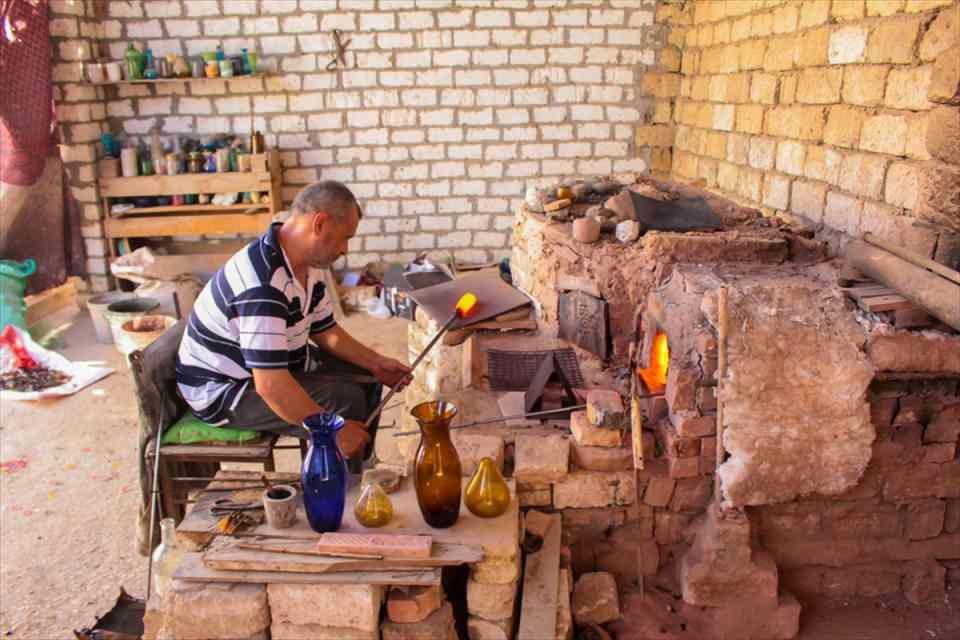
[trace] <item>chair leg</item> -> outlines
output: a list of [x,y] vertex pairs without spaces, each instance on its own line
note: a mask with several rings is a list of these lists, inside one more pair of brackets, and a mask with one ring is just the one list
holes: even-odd
[[276,463],[275,457],[276,455],[275,451],[271,449],[270,455],[263,462],[263,468],[265,472],[274,472]]
[[308,447],[306,439],[298,439],[300,448],[301,458],[301,465],[306,457],[308,451]]
[[182,520],[183,516],[176,502],[175,488],[174,483],[171,479],[173,475],[172,463],[161,456],[159,472],[162,510],[162,517],[173,517],[178,524]]

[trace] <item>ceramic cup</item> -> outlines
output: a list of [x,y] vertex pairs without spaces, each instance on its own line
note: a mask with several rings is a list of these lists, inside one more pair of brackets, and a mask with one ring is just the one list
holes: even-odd
[[106,75],[110,82],[120,82],[122,79],[122,68],[120,62],[110,62],[105,64]]
[[86,66],[86,72],[89,82],[94,83],[99,83],[103,82],[104,76],[104,69],[102,63],[88,63]]
[[297,490],[291,485],[275,485],[263,492],[263,501],[265,514],[268,525],[276,529],[291,528],[296,521],[297,500],[296,502]]

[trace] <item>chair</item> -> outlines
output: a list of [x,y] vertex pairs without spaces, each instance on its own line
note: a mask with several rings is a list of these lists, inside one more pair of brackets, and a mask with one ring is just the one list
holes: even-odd
[[[139,455],[141,499],[138,538],[141,553],[148,553],[150,493],[152,488],[154,450],[161,434],[182,416],[188,408],[177,392],[175,374],[175,357],[185,329],[185,322],[180,321],[166,331],[151,344],[130,354],[131,367],[140,417]],[[178,523],[184,518],[188,492],[192,486],[198,488],[211,481],[223,462],[250,462],[262,464],[264,471],[273,471],[275,467],[274,450],[280,448],[300,448],[299,445],[277,446],[278,435],[264,432],[258,440],[240,444],[209,443],[161,445],[159,476],[161,514],[165,517],[173,517]]]

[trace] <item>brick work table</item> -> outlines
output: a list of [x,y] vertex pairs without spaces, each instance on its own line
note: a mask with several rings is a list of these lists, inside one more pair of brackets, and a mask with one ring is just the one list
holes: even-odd
[[[521,573],[519,551],[519,507],[513,482],[509,481],[514,498],[506,513],[497,518],[483,519],[471,514],[463,504],[458,522],[449,529],[433,529],[425,523],[420,512],[411,480],[404,479],[399,490],[390,495],[396,515],[391,523],[381,529],[371,530],[357,524],[352,508],[359,495],[359,487],[355,485],[348,491],[347,506],[339,533],[364,533],[431,534],[435,542],[454,543],[483,549],[484,559],[472,565],[468,587],[467,604],[471,616],[503,628],[510,628],[514,602]],[[273,634],[291,638],[303,637],[377,638],[380,606],[385,592],[385,587],[371,585],[271,584],[265,589],[270,610],[263,612]],[[214,538],[209,505],[214,496],[204,496],[178,528],[178,540],[194,547],[204,546]],[[309,528],[302,506],[299,506],[297,523],[290,529],[276,530],[265,523],[243,533],[247,536],[263,536],[313,540],[319,536]],[[184,590],[213,589],[218,594],[230,585],[209,585],[176,581]],[[419,637],[417,633],[430,633],[427,628],[418,631],[411,627],[425,624],[430,627],[446,624],[433,616],[422,622],[411,625],[410,637]],[[318,603],[311,607],[296,607],[289,604],[299,600]],[[318,604],[336,598],[337,606],[328,609]],[[396,638],[398,623],[390,622],[390,634]],[[261,588],[256,585],[234,585],[242,590]],[[227,636],[215,636],[208,640],[227,640]],[[250,624],[251,632],[258,632],[257,623]],[[177,611],[169,606],[164,602],[164,611]],[[329,635],[334,632],[342,632],[341,636]],[[275,601],[287,604],[275,606]]]

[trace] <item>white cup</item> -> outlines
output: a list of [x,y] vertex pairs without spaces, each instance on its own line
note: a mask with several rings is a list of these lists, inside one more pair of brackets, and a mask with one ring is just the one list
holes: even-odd
[[110,82],[120,82],[122,79],[122,68],[120,62],[109,62],[104,65],[106,69],[106,75]]

